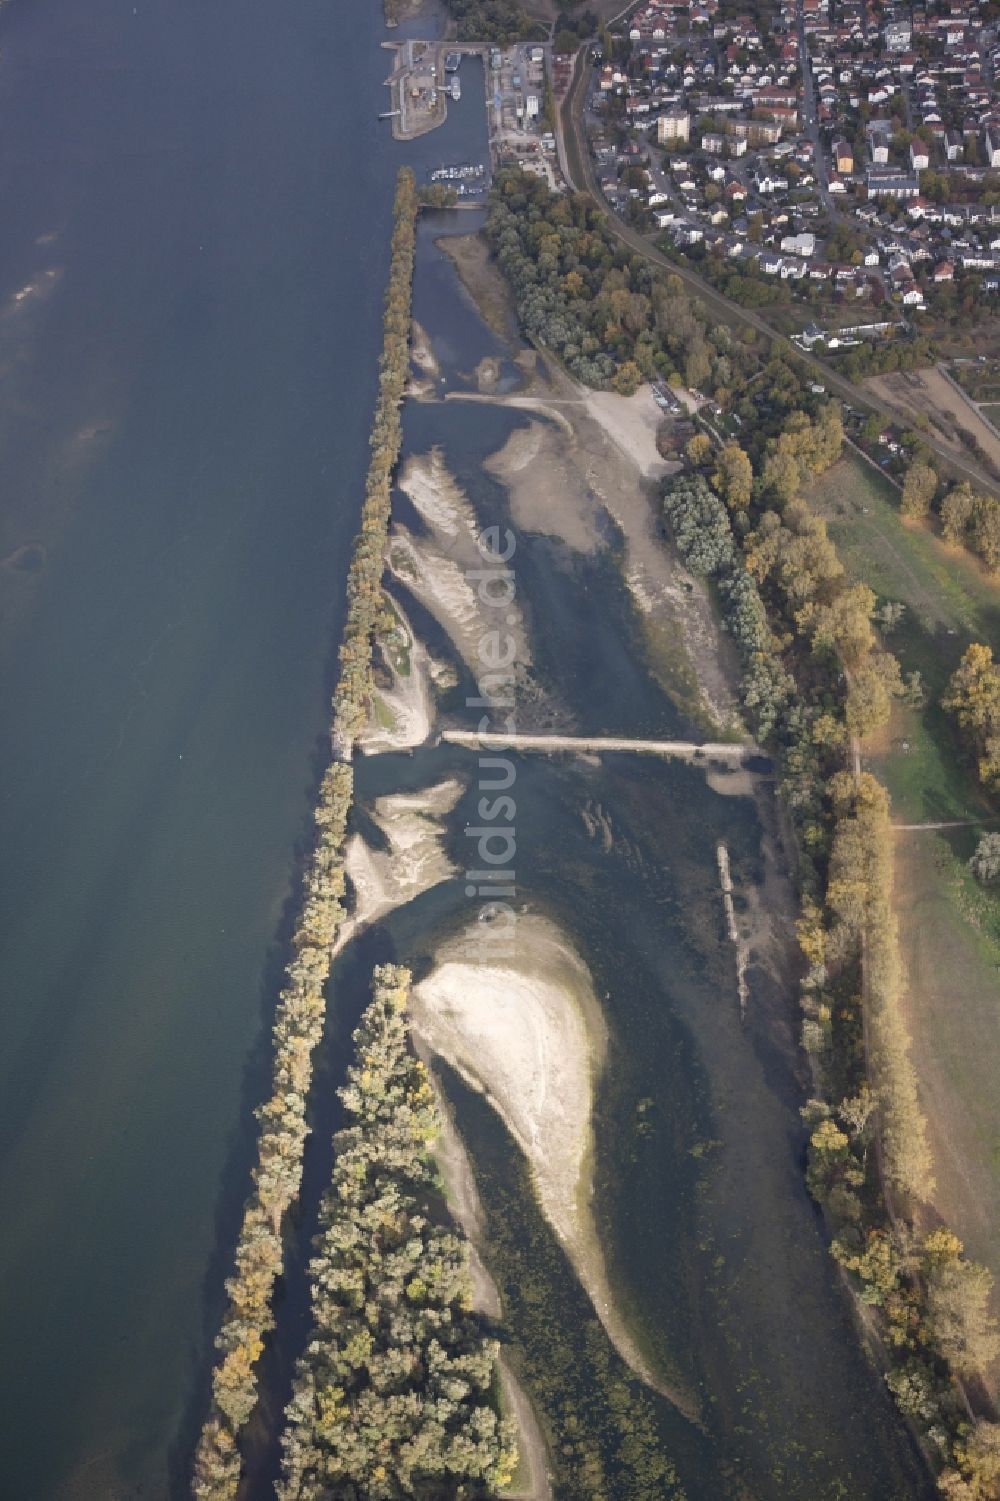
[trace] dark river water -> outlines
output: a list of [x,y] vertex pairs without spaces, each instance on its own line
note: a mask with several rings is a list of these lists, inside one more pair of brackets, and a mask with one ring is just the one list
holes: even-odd
[[281,8],[255,0],[14,0],[0,15],[0,637],[4,729],[0,746],[0,1397],[3,1498],[166,1496],[170,1450],[179,1449],[218,1302],[236,1214],[247,1184],[251,1105],[262,1093],[259,1049],[274,996],[274,961],[299,842],[307,828],[348,553],[361,498],[386,275],[394,173],[400,163],[448,161],[457,141],[480,147],[486,128],[472,85],[442,132],[402,152],[378,121],[388,67],[377,0],[299,0]]
[[[110,1501],[180,1495],[253,1141],[249,1109],[261,1098],[286,911],[322,754],[331,659],[367,453],[395,168],[483,156],[483,96],[466,64],[464,96],[441,132],[401,150],[377,121],[387,67],[376,0],[171,0],[12,0],[0,19],[0,652],[4,717],[0,756],[0,1204],[0,1395],[3,1501]],[[919,1498],[925,1486],[877,1378],[863,1361],[802,1183],[793,1000],[756,976],[750,1025],[740,1028],[719,908],[713,843],[724,836],[743,881],[759,875],[760,829],[752,802],[713,795],[697,771],[618,759],[595,768],[525,759],[517,774],[523,898],[558,919],[589,964],[607,1008],[614,1062],[599,1096],[596,1211],[617,1290],[651,1359],[701,1393],[708,1417],[701,1435],[666,1408],[656,1417],[692,1501],[731,1495],[734,1476],[759,1498]],[[685,729],[642,666],[639,632],[611,557],[573,566],[544,539],[523,538],[518,561],[541,679],[582,730],[652,734]],[[391,953],[425,966],[439,938],[470,915],[460,882],[450,882],[401,910],[338,962],[307,1171],[301,1245],[328,1170],[333,1093],[372,962]],[[502,412],[452,407],[407,408],[407,446],[418,452],[437,441],[486,521],[504,515],[504,493],[478,470],[515,420]],[[418,314],[431,328],[449,380],[496,348],[424,231],[417,282]],[[361,764],[361,799],[468,770],[462,753],[442,747]],[[518,1187],[504,1132],[458,1102],[490,1203]],[[275,1405],[304,1330],[301,1253],[292,1261],[268,1392]],[[587,837],[580,809],[597,799],[614,837],[608,852]],[[522,1191],[515,1232],[526,1247],[546,1233]],[[253,1468],[263,1497],[275,1455],[263,1439]],[[557,1266],[546,1285],[570,1308],[571,1276]],[[458,855],[463,804],[450,824]]]

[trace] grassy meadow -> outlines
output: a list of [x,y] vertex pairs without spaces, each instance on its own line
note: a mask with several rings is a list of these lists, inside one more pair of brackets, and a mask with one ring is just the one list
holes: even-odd
[[[957,1229],[974,1257],[987,1263],[1000,1280],[1000,1243],[995,1234],[1000,1208],[1000,894],[983,890],[966,867],[982,828],[1000,827],[1000,820],[979,789],[939,702],[946,683],[970,640],[985,642],[1000,656],[1000,587],[966,554],[943,543],[928,525],[901,521],[894,489],[860,460],[848,456],[820,478],[809,493],[810,503],[823,515],[849,575],[873,588],[882,603],[893,600],[906,606],[904,618],[887,638],[906,675],[918,671],[927,694],[922,709],[897,704],[889,731],[866,759],[890,790],[895,835],[894,898],[907,977],[907,1010],[923,1104],[929,1120],[937,1180],[935,1207]],[[899,825],[942,823],[975,819],[959,827],[906,829]]]

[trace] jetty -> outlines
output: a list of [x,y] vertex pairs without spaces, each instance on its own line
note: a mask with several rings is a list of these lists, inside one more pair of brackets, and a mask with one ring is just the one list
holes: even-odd
[[703,742],[599,736],[576,736],[552,734],[512,734],[446,729],[440,735],[440,741],[472,749],[507,749],[520,752],[593,754],[612,753],[628,753],[679,760],[694,764],[706,762],[723,762],[736,767],[745,767],[755,760],[763,760],[763,754],[755,744],[744,742]]

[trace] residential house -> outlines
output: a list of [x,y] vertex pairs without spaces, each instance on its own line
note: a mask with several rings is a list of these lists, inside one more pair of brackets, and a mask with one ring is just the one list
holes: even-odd
[[832,152],[835,168],[838,173],[850,175],[854,171],[853,149],[846,140],[840,139],[834,143]]
[[870,199],[883,197],[901,199],[909,199],[917,196],[919,192],[919,183],[915,175],[909,175],[887,167],[871,167],[866,174],[866,185]]
[[814,255],[816,246],[816,238],[814,234],[806,232],[783,237],[780,243],[780,247],[783,253],[797,255],[808,258]]
[[887,166],[889,161],[889,152],[890,144],[888,131],[883,127],[870,128],[869,139],[869,147],[873,166]]

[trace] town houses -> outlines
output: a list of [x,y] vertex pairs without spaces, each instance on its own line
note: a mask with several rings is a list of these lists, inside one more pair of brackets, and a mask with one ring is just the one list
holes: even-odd
[[601,187],[618,211],[662,232],[665,243],[753,281],[789,283],[793,297],[895,305],[897,318],[908,319],[958,282],[989,295],[1000,280],[1000,191],[1000,41],[981,0],[917,0],[911,5],[855,0],[763,0],[741,15],[713,0],[645,0],[618,30],[611,56],[599,56],[587,117]]

